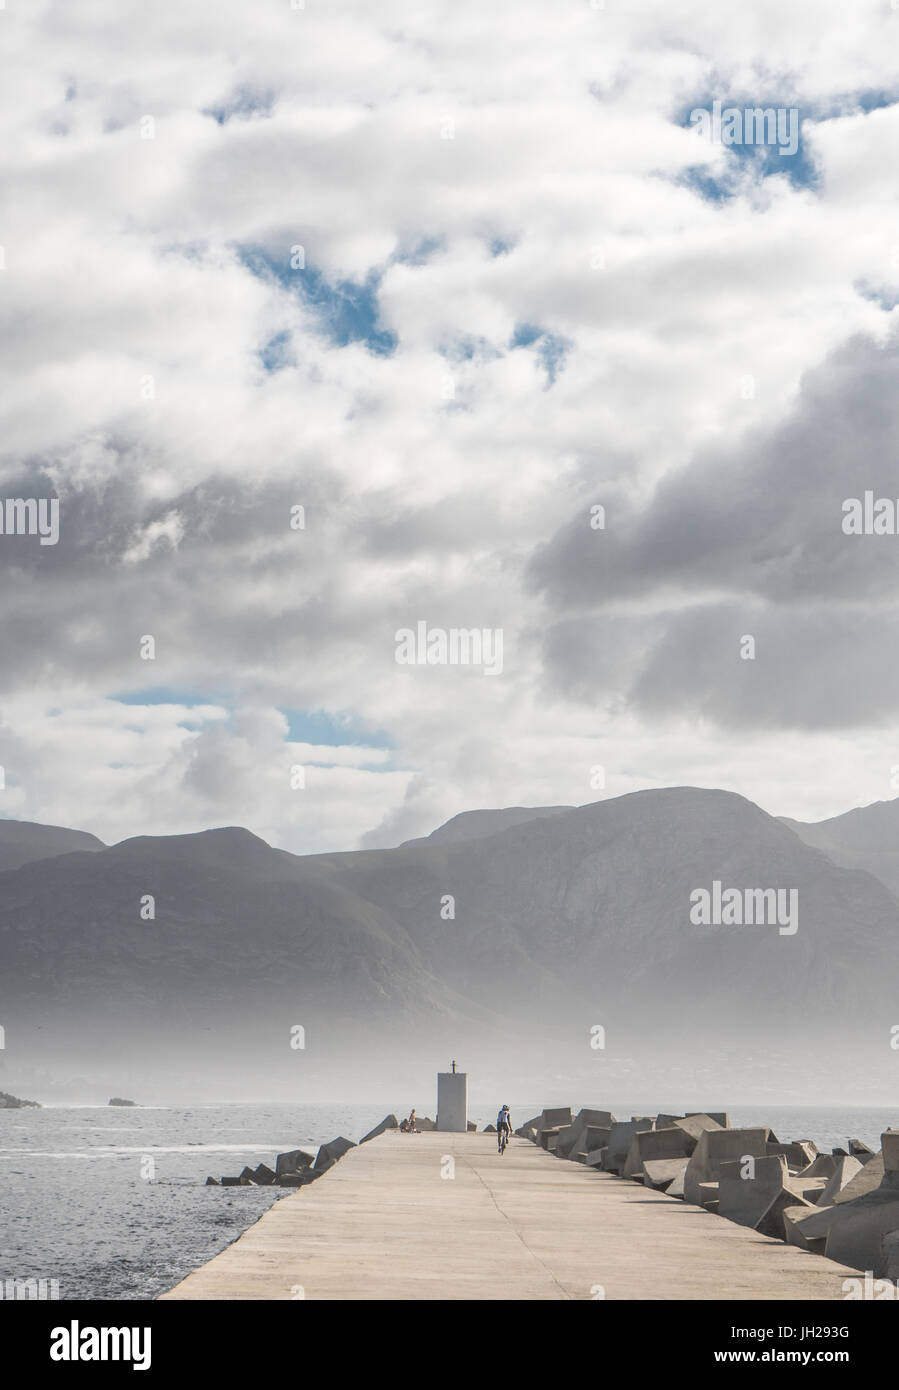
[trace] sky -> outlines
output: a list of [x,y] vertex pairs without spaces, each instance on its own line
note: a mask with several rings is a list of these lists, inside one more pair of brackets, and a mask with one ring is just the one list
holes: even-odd
[[[1,89],[1,498],[59,498],[59,542],[0,535],[0,815],[88,829],[107,841],[238,824],[299,854],[396,844],[472,807],[582,803],[651,787],[686,784],[735,790],[772,812],[812,821],[899,793],[899,535],[845,535],[845,499],[899,496],[896,304],[899,300],[899,6],[880,0],[749,5],[572,0],[465,3],[263,0],[168,4],[7,2],[0,15],[6,75]],[[715,104],[798,113],[797,152],[709,137],[690,115]],[[502,666],[398,662],[398,632],[501,632]]]

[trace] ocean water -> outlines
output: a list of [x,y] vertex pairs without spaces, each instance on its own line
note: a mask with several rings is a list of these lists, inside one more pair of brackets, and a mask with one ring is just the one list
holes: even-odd
[[[385,1116],[385,1106],[222,1105],[173,1108],[60,1107],[0,1111],[0,1291],[6,1280],[55,1279],[61,1299],[151,1300],[228,1245],[291,1189],[205,1187],[206,1175],[237,1174],[245,1166],[271,1161],[278,1152],[296,1147],[313,1149],[340,1134],[356,1141]],[[825,1151],[856,1136],[876,1149],[883,1129],[899,1125],[899,1109],[790,1109],[768,1106],[736,1108],[730,1112],[731,1125],[770,1124],[780,1140],[811,1138]],[[516,1126],[542,1109],[540,1102],[511,1106]],[[650,1112],[657,1107],[613,1105],[619,1119]],[[493,1108],[471,1107],[479,1128],[494,1119]]]
[[0,1111],[0,1291],[6,1279],[56,1279],[60,1299],[152,1299],[227,1246],[291,1189],[252,1187],[205,1187],[206,1175],[238,1174],[244,1166],[272,1161],[278,1152],[296,1148],[313,1149],[341,1134],[356,1141],[384,1117],[385,1108],[269,1105],[226,1105],[183,1108],[54,1107]]

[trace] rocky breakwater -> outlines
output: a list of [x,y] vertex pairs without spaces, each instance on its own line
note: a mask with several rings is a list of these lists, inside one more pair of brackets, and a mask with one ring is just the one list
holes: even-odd
[[[303,1187],[319,1178],[352,1148],[357,1146],[354,1142],[342,1136],[321,1145],[316,1152],[300,1148],[277,1154],[274,1169],[263,1163],[254,1168],[246,1166],[237,1176],[207,1177],[205,1185],[226,1187],[241,1186],[262,1186]],[[365,1143],[387,1130],[399,1128],[395,1115],[389,1114],[358,1142]]]
[[559,1157],[651,1188],[774,1238],[894,1283],[893,1296],[899,1296],[899,1128],[884,1131],[877,1153],[857,1139],[823,1154],[808,1138],[781,1142],[769,1126],[731,1128],[725,1112],[692,1112],[681,1116],[664,1114],[619,1120],[608,1110],[582,1109],[575,1115],[569,1107],[546,1109],[515,1132]]

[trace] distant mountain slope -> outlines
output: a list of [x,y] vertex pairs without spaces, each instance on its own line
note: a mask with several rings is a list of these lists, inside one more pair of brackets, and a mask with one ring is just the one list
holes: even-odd
[[[733,1072],[733,1057],[767,1076],[776,1053],[790,1076],[801,1075],[800,1054],[822,1069],[866,1067],[862,1053],[889,1064],[899,950],[899,903],[876,877],[837,866],[788,827],[740,796],[721,791],[676,788],[638,793],[527,819],[484,836],[367,852],[299,857],[274,849],[244,829],[225,828],[188,836],[139,837],[93,854],[70,854],[0,873],[0,1017],[28,1056],[85,1052],[189,1076],[191,1070],[306,1079],[332,1072],[359,1080],[426,1064],[431,1071],[465,1050],[486,1068],[499,1057],[533,1075],[607,1066],[606,1055],[625,1071],[638,1054],[666,1060],[685,1048],[696,1076]],[[776,924],[704,927],[690,921],[691,892],[717,881],[726,888],[797,890],[800,927],[795,935],[781,935]],[[594,1026],[605,1028],[608,1054],[590,1050]]]
[[552,806],[532,808],[515,807],[511,808],[477,810],[460,813],[426,836],[404,841],[400,848],[415,846],[453,843],[482,838],[530,821],[570,811],[576,808],[568,806]]
[[804,823],[780,817],[782,823],[790,827],[805,843],[823,851],[836,863],[844,867],[861,869],[876,875],[895,894],[899,894],[899,799],[872,804],[817,823]]
[[74,852],[87,851],[98,851],[106,848],[103,842],[91,834],[76,830],[30,822],[4,819],[0,821],[0,872],[43,859]]
[[[879,972],[899,965],[899,904],[874,877],[841,870],[748,800],[729,792],[675,788],[635,793],[514,826],[484,839],[439,846],[319,857],[354,894],[376,903],[408,930],[439,976],[476,999],[508,1001],[520,1013],[541,1000],[557,1009],[588,1007],[638,1034],[664,1017],[684,1028],[713,1017],[734,1028],[802,1018],[824,1022],[838,999],[844,1008],[862,1009],[890,994]],[[712,928],[692,925],[689,914],[690,892],[718,880],[731,887],[797,889],[801,924],[796,936],[781,936],[776,927]],[[442,921],[438,905],[445,893],[455,896],[455,920]]]
[[113,998],[179,1009],[289,993],[308,980],[322,999],[342,992],[351,1006],[384,1000],[404,1005],[414,989],[426,998],[430,988],[425,966],[409,936],[375,905],[361,900],[309,861],[275,849],[244,829],[231,827],[182,836],[132,838],[94,855],[62,858],[0,874],[0,954],[4,995],[14,981],[19,999]]

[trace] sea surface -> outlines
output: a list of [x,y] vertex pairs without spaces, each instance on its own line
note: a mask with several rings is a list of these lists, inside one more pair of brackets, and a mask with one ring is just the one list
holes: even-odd
[[[53,1107],[0,1111],[0,1294],[7,1280],[56,1280],[60,1299],[143,1300],[155,1298],[232,1242],[290,1189],[205,1187],[206,1175],[236,1174],[293,1147],[312,1149],[340,1134],[357,1141],[384,1117],[385,1106],[252,1104],[169,1108]],[[882,1130],[899,1124],[899,1105],[894,1109],[742,1107],[730,1111],[731,1125],[769,1124],[780,1140],[811,1138],[825,1151],[856,1136],[876,1150]],[[537,1102],[511,1107],[515,1126],[541,1111]],[[653,1111],[645,1107],[613,1106],[620,1119]],[[492,1108],[470,1110],[479,1127],[495,1119]]]

